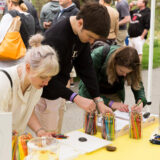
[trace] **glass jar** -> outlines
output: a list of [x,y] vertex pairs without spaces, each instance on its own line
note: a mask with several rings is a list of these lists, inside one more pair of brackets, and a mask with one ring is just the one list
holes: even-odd
[[59,159],[58,156],[60,144],[59,143],[55,138],[49,137],[37,137],[35,138],[34,138],[27,143],[28,149],[28,158],[27,156],[26,160],[42,160],[40,159],[45,160],[43,159],[48,160],[57,160]]
[[136,139],[140,139],[141,137],[141,128],[142,124],[141,126],[142,122],[142,113],[134,112],[136,111],[131,111],[130,113],[130,117],[129,130],[129,134],[130,138]]
[[103,116],[102,121],[102,138],[107,139],[105,140],[110,140],[111,141],[115,139],[115,116],[114,115],[110,113],[105,113],[107,114]]
[[92,135],[95,135],[97,132],[97,127],[96,123],[97,119],[97,114],[94,112],[90,112],[92,113],[86,113],[85,117],[85,121],[84,126],[85,133]]

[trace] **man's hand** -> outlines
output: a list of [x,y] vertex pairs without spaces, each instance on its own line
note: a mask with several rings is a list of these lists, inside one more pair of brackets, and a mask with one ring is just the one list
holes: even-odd
[[108,113],[112,113],[113,115],[113,112],[111,108],[107,107],[104,103],[105,102],[100,102],[97,104],[98,106],[99,111],[103,114]]
[[54,137],[51,135],[57,134],[54,132],[48,132],[43,129],[41,130],[40,130],[35,134],[39,137]]
[[43,22],[43,27],[46,29],[48,29],[51,25],[52,22]]
[[124,104],[120,102],[114,102],[111,107],[113,109],[118,110],[122,112],[129,112],[128,105]]
[[79,107],[83,109],[87,112],[92,112],[96,110],[96,105],[93,100],[86,98],[82,97],[79,95],[77,95],[74,99],[74,101]]

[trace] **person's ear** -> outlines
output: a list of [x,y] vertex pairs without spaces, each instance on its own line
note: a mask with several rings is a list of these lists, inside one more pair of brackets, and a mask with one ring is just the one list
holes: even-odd
[[26,73],[29,73],[30,71],[30,64],[27,63],[26,66]]
[[83,28],[83,19],[82,18],[78,20],[78,26],[79,28]]

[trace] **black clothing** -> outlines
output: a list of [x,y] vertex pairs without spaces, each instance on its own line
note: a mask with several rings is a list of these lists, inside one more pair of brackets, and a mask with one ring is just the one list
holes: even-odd
[[[77,14],[79,11],[79,10],[74,3],[73,5],[68,8],[65,9],[65,8],[61,11],[61,10],[57,13],[56,14],[54,19],[52,23],[53,25],[58,22],[64,19]],[[61,14],[59,17],[60,11],[61,13]]]
[[41,30],[38,18],[36,9],[35,8],[32,4],[33,3],[31,3],[27,0],[23,0],[26,5],[28,9],[28,11],[27,12],[31,14],[33,16],[35,23],[35,31],[36,33],[41,31]]
[[[141,36],[142,32],[143,34],[144,29],[145,29],[149,30],[150,26],[150,9],[148,8],[144,8],[146,9],[140,10],[138,9],[130,11],[131,19],[131,21],[129,25],[128,31],[129,35],[131,38]],[[144,38],[146,39],[147,38],[147,34]]]
[[[70,22],[69,18],[67,18],[54,25],[52,25],[45,33],[45,40],[42,42],[51,46],[57,51],[59,58],[60,67],[60,71],[58,75],[52,78],[49,83],[48,86],[44,87],[42,97],[49,99],[55,99],[59,97],[61,97],[69,100],[70,96],[74,93],[70,89],[66,88],[66,85],[69,79],[69,73],[70,73],[73,66],[74,65],[76,72],[85,84],[89,92],[93,98],[98,97],[99,95],[99,91],[96,76],[95,70],[94,70],[90,53],[90,48],[89,43],[82,43],[78,37],[73,32]],[[76,51],[76,54],[78,56],[73,58],[73,52]]]
[[35,25],[34,20],[32,15],[28,13],[24,14],[25,13],[20,13],[20,12],[16,10],[12,10],[7,12],[12,15],[12,17],[20,16],[19,17],[21,18],[21,22],[20,33],[24,43],[27,49],[28,45],[29,47],[28,41],[30,37],[34,34],[35,34],[35,27],[34,27]]
[[[35,33],[40,32],[41,32],[41,30],[38,18],[37,12],[35,8],[32,4],[32,2],[31,4],[28,0],[24,0],[24,2],[28,9],[27,12],[31,14],[33,16],[35,23],[34,21],[35,25],[35,30],[34,28]],[[6,4],[4,11],[4,14],[8,13],[8,9]]]

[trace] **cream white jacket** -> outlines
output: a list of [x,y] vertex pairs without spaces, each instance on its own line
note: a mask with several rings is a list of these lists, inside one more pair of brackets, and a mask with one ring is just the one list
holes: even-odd
[[5,69],[9,74],[11,77],[13,83],[13,87],[11,89],[11,85],[10,82],[8,78],[4,73],[0,71],[0,111],[5,112],[12,112],[12,124],[13,130],[15,130],[19,132],[19,133],[23,133],[25,130],[31,115],[34,109],[35,104],[36,105],[40,98],[42,93],[42,89],[37,89],[32,86],[29,87],[26,91],[24,95],[23,94],[20,85],[20,80],[17,71],[17,66],[16,66],[9,68]]

